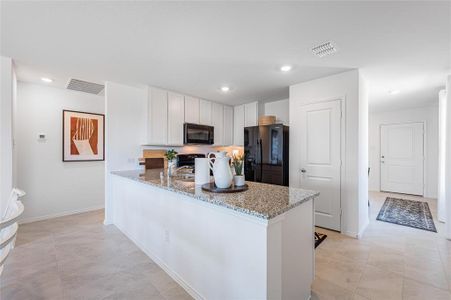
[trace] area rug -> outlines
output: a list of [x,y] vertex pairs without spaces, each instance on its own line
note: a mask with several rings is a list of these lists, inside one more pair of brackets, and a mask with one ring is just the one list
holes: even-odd
[[416,201],[387,197],[376,219],[382,221],[419,229],[435,232],[437,232],[429,207],[427,202]]
[[321,233],[315,232],[314,236],[315,238],[315,248],[319,246],[327,237],[327,235]]

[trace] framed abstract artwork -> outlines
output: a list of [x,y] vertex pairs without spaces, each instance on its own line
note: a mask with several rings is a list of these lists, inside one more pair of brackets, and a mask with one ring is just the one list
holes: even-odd
[[102,114],[91,113],[67,110],[63,110],[63,162],[90,161],[104,161],[104,115]]

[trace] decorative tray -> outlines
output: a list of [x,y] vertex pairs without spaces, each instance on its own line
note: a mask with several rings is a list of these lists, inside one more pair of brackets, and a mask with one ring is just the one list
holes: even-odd
[[248,190],[248,185],[246,184],[242,186],[234,186],[232,183],[232,186],[228,188],[218,188],[213,181],[210,183],[209,183],[202,185],[202,190],[209,191],[207,192],[222,193],[229,193],[242,192]]

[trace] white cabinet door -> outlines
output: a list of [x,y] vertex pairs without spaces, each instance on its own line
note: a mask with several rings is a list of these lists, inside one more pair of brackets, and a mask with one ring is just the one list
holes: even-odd
[[168,128],[168,95],[167,91],[155,88],[151,87],[153,88],[149,88],[148,99],[148,144],[157,145],[163,145],[167,144]]
[[299,149],[300,162],[300,166],[289,166],[298,169],[301,188],[320,192],[320,196],[315,199],[315,225],[322,227],[340,231],[341,217],[341,151],[340,147],[341,143],[341,100],[334,101],[301,106],[297,109],[296,114],[301,122],[300,132],[292,137],[295,141],[289,145],[294,145],[293,149]]
[[223,138],[224,140],[224,145],[227,146],[233,145],[233,132],[234,124],[233,115],[234,117],[233,107],[228,106],[224,106],[224,120],[223,124],[224,134]]
[[244,105],[234,106],[234,135],[233,142],[234,140],[234,145],[240,146],[244,145],[244,135],[245,115],[245,109]]
[[244,110],[245,112],[245,122],[244,127],[257,126],[258,126],[258,102],[251,102],[253,103],[249,103],[245,104]]
[[168,145],[183,145],[183,136],[184,114],[184,96],[176,93],[168,92],[168,121],[167,125],[168,139]]
[[215,103],[212,103],[212,110],[211,108],[212,116],[212,126],[214,126],[214,145],[216,146],[220,146],[224,145],[223,133],[224,133],[223,129],[224,123],[224,114],[223,105]]
[[212,102],[206,100],[202,100],[201,98],[200,103],[199,112],[200,116],[199,119],[199,123],[203,125],[212,125]]
[[185,104],[184,119],[186,123],[190,123],[199,124],[199,99],[197,98],[192,97],[188,96],[185,96]]
[[417,195],[423,195],[424,179],[424,156],[423,152],[424,146],[424,142],[423,123],[404,123],[406,124],[381,125],[380,129],[381,135],[381,155],[380,159],[381,181],[381,191],[393,192]]

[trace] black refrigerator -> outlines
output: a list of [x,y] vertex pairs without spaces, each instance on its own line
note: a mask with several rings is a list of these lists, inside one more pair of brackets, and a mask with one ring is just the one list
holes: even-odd
[[289,127],[282,124],[272,124],[270,125],[265,125],[249,127],[244,127],[244,149],[245,159],[244,166],[245,180],[250,181],[289,186]]

